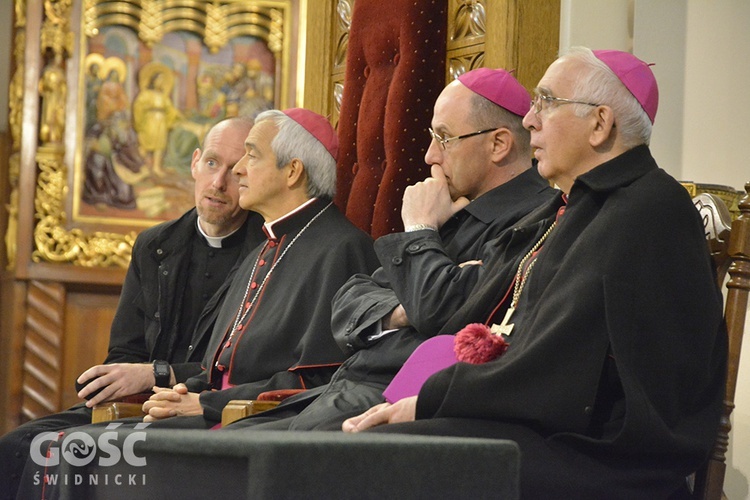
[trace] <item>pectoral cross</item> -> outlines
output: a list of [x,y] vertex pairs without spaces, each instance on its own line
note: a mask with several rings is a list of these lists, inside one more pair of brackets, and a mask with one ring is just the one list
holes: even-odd
[[511,306],[508,309],[503,320],[500,325],[493,324],[490,329],[491,332],[496,335],[501,334],[506,336],[510,335],[514,327],[514,324],[508,323],[515,310],[515,308]]

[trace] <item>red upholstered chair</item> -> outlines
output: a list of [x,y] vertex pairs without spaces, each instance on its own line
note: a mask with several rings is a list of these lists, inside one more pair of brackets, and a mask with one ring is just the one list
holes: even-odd
[[376,238],[403,229],[400,214],[401,200],[405,187],[429,176],[429,168],[423,161],[430,140],[428,132],[434,103],[445,84],[445,57],[447,14],[447,0],[357,0],[354,6],[349,37],[343,95],[338,125],[339,153],[336,203],[353,223]]

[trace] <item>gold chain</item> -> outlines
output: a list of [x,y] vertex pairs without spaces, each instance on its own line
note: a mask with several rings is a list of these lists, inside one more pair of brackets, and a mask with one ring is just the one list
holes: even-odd
[[535,258],[524,271],[525,264],[540,247],[547,238],[555,226],[557,221],[554,221],[553,223],[520,262],[515,277],[515,282],[513,295],[510,307],[511,308],[515,309],[524,286],[528,277],[536,262]]

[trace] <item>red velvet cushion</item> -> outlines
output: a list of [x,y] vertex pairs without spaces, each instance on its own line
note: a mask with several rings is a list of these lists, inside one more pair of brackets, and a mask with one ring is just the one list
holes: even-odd
[[400,213],[401,201],[405,187],[425,178],[430,172],[423,158],[431,139],[426,129],[430,126],[433,104],[445,84],[446,10],[448,0],[357,0],[354,7],[348,47],[343,99],[338,125],[339,153],[336,203],[353,223],[376,238],[402,229]]

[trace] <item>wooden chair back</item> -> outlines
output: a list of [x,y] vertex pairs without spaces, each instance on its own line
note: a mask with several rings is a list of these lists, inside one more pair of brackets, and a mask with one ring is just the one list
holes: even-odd
[[738,374],[741,349],[750,291],[750,181],[745,186],[745,194],[739,202],[740,215],[732,223],[729,231],[730,216],[726,206],[721,199],[711,194],[701,194],[694,198],[695,205],[703,217],[708,244],[717,269],[717,276],[720,286],[724,286],[725,276],[729,275],[726,285],[725,318],[729,340],[728,365],[723,414],[717,432],[717,438],[709,459],[703,467],[696,472],[694,486],[694,498],[704,500],[718,500],[723,498],[723,487],[726,468],[726,453],[729,442],[729,433],[731,429],[730,417],[735,405],[734,400]]

